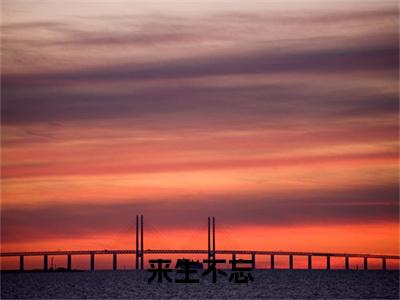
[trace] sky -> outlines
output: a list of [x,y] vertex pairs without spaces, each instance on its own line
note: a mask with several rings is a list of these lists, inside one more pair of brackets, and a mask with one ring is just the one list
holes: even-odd
[[398,10],[397,1],[255,0],[172,1],[4,0],[2,4],[2,68],[1,113],[2,168],[1,251],[105,249],[134,249],[135,215],[145,215],[145,249],[207,249],[207,216],[216,216],[218,249],[354,252],[399,254],[398,122],[399,70]]

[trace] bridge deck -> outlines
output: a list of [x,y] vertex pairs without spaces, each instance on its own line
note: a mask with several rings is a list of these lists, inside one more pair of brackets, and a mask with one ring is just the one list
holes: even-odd
[[[400,259],[400,255],[367,254],[343,253],[314,252],[300,252],[278,251],[263,251],[241,250],[216,250],[215,254],[244,254],[267,255],[278,255],[309,256],[320,256],[343,257],[356,257],[377,258],[396,259]],[[18,252],[0,252],[0,257],[26,256],[60,255],[79,255],[102,254],[136,254],[136,250],[73,250],[71,251],[68,250],[64,251],[40,251]],[[148,249],[144,250],[144,254],[207,254],[208,250],[158,250]]]

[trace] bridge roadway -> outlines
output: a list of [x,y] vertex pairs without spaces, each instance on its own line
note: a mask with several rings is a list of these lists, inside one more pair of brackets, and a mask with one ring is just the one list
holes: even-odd
[[[399,255],[364,254],[344,253],[311,252],[266,251],[238,250],[216,250],[214,254],[245,254],[262,255],[305,256],[311,256],[350,257],[354,258],[358,257],[367,258],[373,258],[400,259]],[[85,255],[96,254],[94,255],[103,254],[136,254],[136,250],[65,250],[61,251],[39,251],[17,252],[1,252],[0,257],[25,256],[66,255]],[[144,250],[144,254],[208,254],[208,250],[158,250],[148,249]]]
[[[301,256],[346,257],[357,258],[355,257],[386,259],[400,259],[400,255],[367,254],[343,253],[313,252],[303,252],[281,251],[264,251],[242,250],[216,250],[214,254],[238,254],[261,255],[266,255]],[[102,254],[136,254],[136,250],[78,250],[44,251],[13,252],[1,252],[0,257],[31,256],[42,256],[49,255],[53,256],[58,255],[89,255],[93,254],[97,255]],[[148,249],[144,250],[144,254],[208,254],[208,250],[160,250]]]
[[[326,269],[331,270],[331,257],[345,257],[345,269],[350,270],[350,258],[362,257],[364,261],[364,270],[368,270],[368,259],[374,258],[382,260],[382,270],[386,270],[386,259],[393,259],[399,260],[400,256],[396,255],[365,254],[343,253],[309,252],[270,251],[233,250],[173,250],[156,250],[148,249],[146,250],[142,249],[128,250],[83,250],[61,251],[41,251],[19,252],[0,252],[1,257],[20,257],[20,272],[24,271],[24,256],[43,256],[43,270],[48,271],[48,256],[63,255],[67,255],[67,269],[72,271],[72,255],[90,255],[90,270],[95,271],[95,255],[113,255],[113,270],[117,270],[117,255],[126,254],[134,254],[136,257],[136,269],[144,269],[144,254],[204,254],[211,258],[215,258],[215,254],[230,254],[234,260],[237,254],[246,254],[251,255],[252,268],[255,269],[255,261],[256,255],[270,255],[270,269],[275,269],[275,256],[289,256],[289,270],[294,269],[294,256],[308,256],[308,269],[312,270],[312,257],[326,257]],[[138,257],[141,261],[139,265]]]

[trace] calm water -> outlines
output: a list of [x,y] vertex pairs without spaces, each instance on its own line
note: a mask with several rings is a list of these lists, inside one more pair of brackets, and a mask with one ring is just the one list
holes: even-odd
[[[218,283],[211,283],[211,277],[200,277],[200,283],[187,284],[147,282],[149,276],[148,272],[120,271],[116,272],[108,271],[60,273],[2,273],[1,278],[1,298],[93,298],[249,298],[351,298],[374,298],[399,299],[399,271],[332,271],[316,270],[312,271],[300,270],[278,270],[272,271],[258,270],[251,272],[254,276],[254,282],[243,284],[229,282],[226,277],[218,277]],[[177,278],[178,274],[172,274],[171,277]]]

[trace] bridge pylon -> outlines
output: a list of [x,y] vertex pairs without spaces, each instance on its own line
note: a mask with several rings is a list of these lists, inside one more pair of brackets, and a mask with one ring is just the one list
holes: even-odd
[[[212,231],[211,228],[211,217],[208,217],[208,260],[215,259],[216,252],[215,245],[216,241],[215,234],[215,217],[212,217]],[[211,263],[207,264],[210,265],[210,264]]]
[[136,270],[140,270],[139,269],[143,270],[144,268],[144,220],[143,215],[140,215],[140,224],[139,221],[139,215],[137,215],[136,218],[136,241],[135,256],[136,262],[135,266]]

